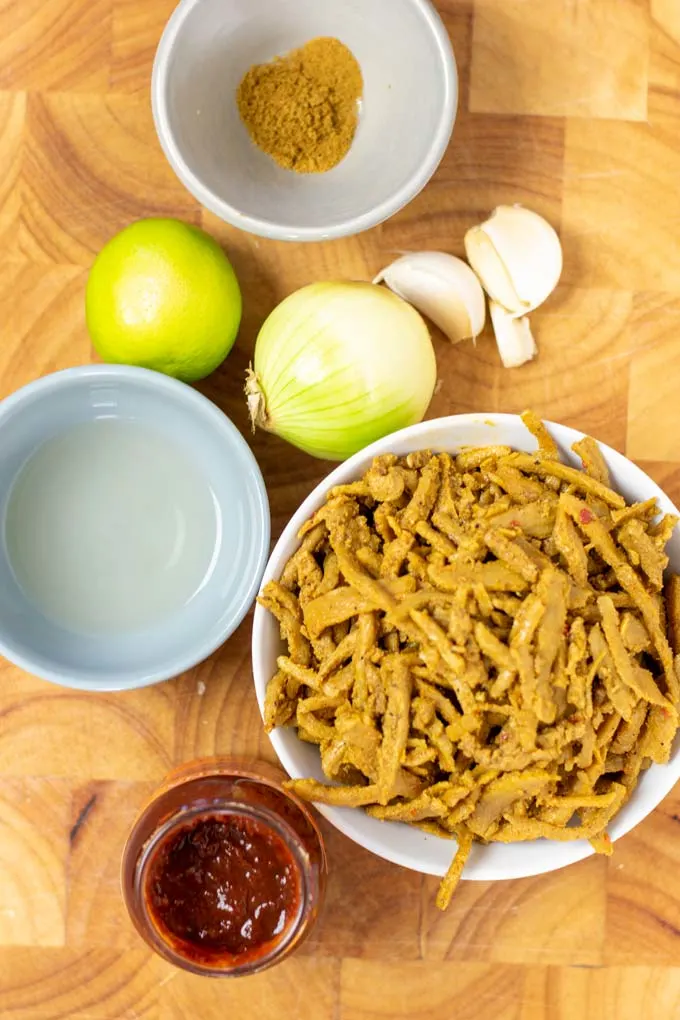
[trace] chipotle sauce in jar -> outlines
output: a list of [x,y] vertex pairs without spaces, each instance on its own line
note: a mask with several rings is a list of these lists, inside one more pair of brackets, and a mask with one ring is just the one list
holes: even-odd
[[161,956],[180,967],[201,974],[232,976],[256,972],[284,958],[305,938],[316,918],[325,886],[326,862],[320,834],[307,807],[281,788],[276,771],[265,765],[248,766],[222,759],[213,759],[184,768],[172,774],[140,815],[129,837],[123,860],[123,893],[132,919],[140,934]]

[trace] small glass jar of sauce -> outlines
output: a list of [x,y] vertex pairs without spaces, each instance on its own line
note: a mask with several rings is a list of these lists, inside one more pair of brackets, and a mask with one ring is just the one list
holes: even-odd
[[326,860],[321,834],[307,807],[281,787],[278,770],[265,764],[215,758],[197,762],[172,772],[138,817],[125,847],[122,866],[123,895],[133,923],[146,942],[170,963],[199,975],[236,976],[254,973],[281,961],[300,945],[315,922],[325,892]]

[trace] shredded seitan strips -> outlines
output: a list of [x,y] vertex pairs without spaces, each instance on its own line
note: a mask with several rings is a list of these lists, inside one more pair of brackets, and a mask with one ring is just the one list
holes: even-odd
[[[363,592],[350,585],[338,587],[305,605],[303,611],[304,622],[310,637],[317,637],[328,628],[355,618],[364,613],[384,608],[392,594],[405,594],[416,589],[412,578],[406,577],[381,582],[373,582],[369,575],[362,571],[361,580]],[[355,577],[362,568],[358,565]],[[395,599],[394,606],[398,604]]]
[[559,456],[558,447],[542,420],[532,410],[528,410],[522,413],[521,417],[524,424],[529,431],[538,440],[538,451],[540,456],[544,458],[557,460]]
[[586,436],[574,444],[572,449],[581,459],[584,471],[608,488],[610,487],[610,478],[607,466],[599,446],[591,437]]
[[599,624],[595,624],[592,628],[589,635],[589,644],[594,661],[597,665],[596,675],[601,679],[611,703],[624,720],[630,720],[636,707],[636,696],[632,689],[627,685],[616,664]]
[[593,547],[613,571],[619,584],[631,597],[642,616],[654,644],[662,665],[667,686],[673,702],[677,704],[680,698],[680,688],[674,668],[672,654],[661,620],[658,605],[646,589],[639,575],[619,550],[610,534],[600,519],[595,516],[584,502],[571,495],[563,494],[561,499],[565,508],[589,539]]
[[278,621],[282,637],[288,645],[290,657],[298,664],[305,666],[310,665],[312,650],[309,642],[302,632],[302,613],[299,601],[293,594],[276,581],[272,581],[265,588],[259,599],[260,603],[274,615]]
[[654,682],[650,674],[639,665],[632,661],[626,649],[620,632],[618,614],[610,598],[603,596],[598,599],[598,604],[602,617],[602,624],[605,635],[617,672],[626,685],[635,692],[638,698],[668,708],[672,707]]
[[467,829],[461,826],[457,831],[458,849],[440,886],[436,900],[437,907],[441,910],[446,910],[450,904],[451,900],[464,871],[464,867],[472,848],[473,836]]
[[619,540],[622,546],[626,551],[633,566],[639,566],[647,577],[651,585],[656,591],[660,591],[663,585],[663,573],[668,564],[668,557],[657,548],[639,519],[631,519],[619,527]]
[[265,727],[294,725],[301,739],[319,746],[321,768],[329,783],[304,778],[288,784],[302,798],[335,806],[362,807],[380,821],[400,821],[457,841],[458,849],[436,901],[443,908],[449,901],[474,842],[588,838],[599,853],[612,852],[605,827],[632,791],[648,762],[667,762],[678,725],[679,682],[673,655],[680,652],[680,579],[668,578],[661,596],[666,544],[676,519],[669,515],[658,521],[654,500],[628,505],[611,487],[605,457],[592,439],[574,444],[585,471],[560,462],[557,445],[534,414],[523,416],[539,445],[534,455],[499,446],[437,454],[427,451],[377,457],[365,477],[336,488],[300,534],[301,543],[278,581],[267,583],[259,600],[278,620],[284,645],[265,696]]
[[541,476],[553,477],[562,482],[566,482],[578,490],[600,499],[609,506],[617,508],[625,508],[625,501],[623,497],[596,479],[574,468],[557,461],[547,460],[539,460],[530,454],[520,453],[513,453],[508,457],[507,462],[523,471]]
[[537,581],[539,573],[538,567],[522,546],[499,530],[491,530],[486,533],[484,540],[489,549],[501,562],[505,563],[514,571],[531,583]]
[[577,584],[584,588],[588,587],[588,556],[575,526],[563,507],[560,506],[557,511],[554,531],[552,536],[558,551],[564,559],[568,572]]
[[387,707],[383,719],[383,735],[379,755],[379,766],[378,781],[379,803],[387,805],[394,795],[394,788],[402,757],[405,751],[410,727],[411,674],[406,661],[399,655],[387,657],[382,669],[386,676]]

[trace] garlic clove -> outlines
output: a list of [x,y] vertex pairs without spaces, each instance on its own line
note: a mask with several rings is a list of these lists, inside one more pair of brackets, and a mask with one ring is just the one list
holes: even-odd
[[503,307],[493,300],[489,302],[490,314],[498,348],[504,367],[511,368],[518,367],[534,358],[538,352],[535,340],[531,332],[528,318],[518,318],[512,315]]
[[428,318],[454,343],[470,338],[476,338],[483,330],[486,318],[485,296],[481,284],[470,267],[462,260],[450,254],[439,252],[418,252],[401,257],[380,273],[373,282],[377,284],[383,282],[397,295],[407,301]]
[[532,311],[546,300],[556,287],[562,273],[563,261],[562,247],[557,233],[545,219],[531,210],[516,205],[498,207],[486,222],[468,231],[464,242],[468,260],[490,297],[513,315],[520,316]]

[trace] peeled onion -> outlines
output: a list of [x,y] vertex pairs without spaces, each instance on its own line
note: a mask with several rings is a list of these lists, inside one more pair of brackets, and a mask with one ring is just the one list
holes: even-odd
[[428,329],[418,312],[390,291],[370,283],[330,282],[308,285],[284,300],[265,321],[256,342],[253,367],[249,371],[245,390],[253,426],[264,428],[313,456],[331,460],[343,460],[374,441],[394,431],[423,420],[436,385],[436,360]]

